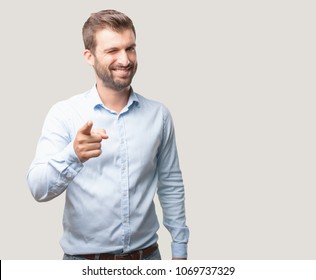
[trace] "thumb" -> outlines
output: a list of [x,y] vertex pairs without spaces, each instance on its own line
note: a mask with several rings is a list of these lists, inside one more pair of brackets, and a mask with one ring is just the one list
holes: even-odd
[[86,135],[90,135],[91,134],[91,130],[93,125],[93,123],[90,119],[80,130],[80,132]]

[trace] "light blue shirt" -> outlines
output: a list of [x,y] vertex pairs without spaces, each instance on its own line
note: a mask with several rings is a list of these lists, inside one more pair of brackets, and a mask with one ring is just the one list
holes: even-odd
[[[147,99],[133,91],[125,108],[119,114],[104,107],[95,86],[91,90],[53,105],[46,118],[36,152],[28,174],[28,183],[32,194],[37,201],[48,201],[58,196],[66,190],[66,198],[63,222],[64,232],[60,243],[65,253],[73,255],[108,252],[128,252],[147,247],[158,241],[157,231],[159,226],[153,201],[156,191],[163,211],[163,222],[172,236],[172,257],[187,257],[187,246],[189,234],[185,219],[184,190],[183,182],[178,160],[173,123],[170,113],[162,104]],[[104,128],[110,138],[102,141],[102,154],[81,164],[74,151],[73,142],[77,132],[88,120],[93,120],[93,128]]]

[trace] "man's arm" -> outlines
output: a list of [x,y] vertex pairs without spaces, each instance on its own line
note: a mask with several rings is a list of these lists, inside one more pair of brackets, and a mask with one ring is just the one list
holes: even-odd
[[53,106],[47,115],[43,126],[42,131],[37,147],[35,157],[30,167],[27,178],[28,183],[32,194],[37,201],[48,201],[61,194],[66,189],[68,185],[78,173],[83,166],[75,154],[71,137],[68,128],[65,115],[66,110],[57,104]]
[[46,117],[39,142],[37,148],[35,158],[32,163],[27,177],[28,183],[32,194],[37,201],[49,201],[62,193],[83,167],[83,162],[92,157],[100,156],[101,152],[101,141],[108,138],[104,130],[92,130],[93,123],[90,121],[78,130],[75,139],[71,138],[67,122],[67,117],[63,114],[68,110],[54,105]]
[[189,230],[186,225],[185,208],[185,200],[184,187],[178,159],[175,137],[173,124],[170,113],[166,110],[164,119],[163,138],[162,144],[159,151],[158,164],[158,177],[159,175],[158,194],[163,212],[163,223],[170,233],[172,238],[172,259],[187,259],[187,245],[189,237]]

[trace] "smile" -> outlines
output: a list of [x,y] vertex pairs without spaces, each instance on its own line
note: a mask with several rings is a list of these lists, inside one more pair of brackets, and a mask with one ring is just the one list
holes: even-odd
[[127,76],[131,73],[131,69],[130,67],[128,68],[116,68],[112,70],[120,76],[124,76],[122,77]]

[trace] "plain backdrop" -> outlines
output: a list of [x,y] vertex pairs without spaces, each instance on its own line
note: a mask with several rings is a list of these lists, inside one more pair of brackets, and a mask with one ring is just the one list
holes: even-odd
[[[187,221],[191,231],[189,250],[189,259],[316,259],[315,195],[316,179],[315,85],[316,63],[315,17],[316,7],[315,1],[268,0],[184,1],[98,1],[67,1],[13,0],[1,1],[0,14],[1,44],[1,130],[0,259],[61,259],[63,253],[58,243],[62,233],[62,218],[64,203],[64,195],[45,203],[37,203],[30,194],[26,181],[27,171],[32,160],[46,113],[54,103],[85,91],[94,85],[94,71],[84,62],[81,28],[90,13],[109,8],[120,10],[132,18],[137,31],[138,71],[133,82],[134,90],[145,96],[162,102],[171,110],[174,120],[181,166],[185,182]],[[159,243],[163,259],[170,259],[170,235],[161,224]],[[161,210],[157,203],[157,211],[161,220]]]

